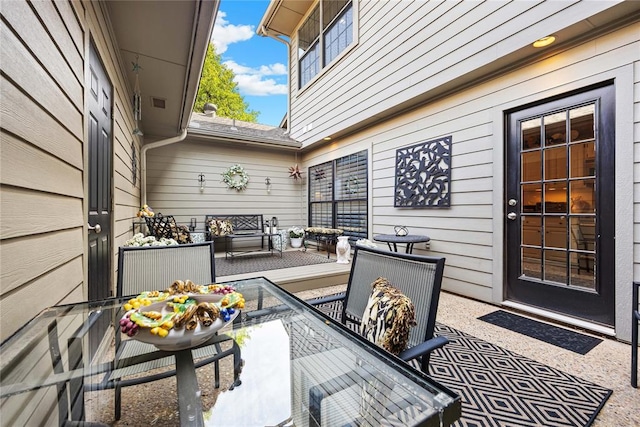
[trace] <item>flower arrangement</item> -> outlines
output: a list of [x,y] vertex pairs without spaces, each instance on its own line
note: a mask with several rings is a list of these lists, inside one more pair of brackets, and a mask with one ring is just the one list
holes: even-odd
[[288,229],[290,239],[291,238],[303,238],[305,233],[303,228],[296,226],[295,226]]
[[139,218],[144,217],[152,217],[155,215],[152,209],[146,204],[144,204],[140,209],[137,214],[136,216]]
[[178,245],[177,241],[173,239],[163,237],[158,240],[153,236],[146,236],[142,233],[137,233],[130,239],[125,242],[124,246],[138,246],[136,247],[145,246],[161,246]]
[[373,242],[371,240],[365,239],[360,239],[356,241],[356,245],[358,246],[362,246],[370,248],[377,248],[377,245]]
[[249,181],[249,176],[241,165],[235,164],[227,169],[222,175],[223,181],[229,189],[234,189],[239,192],[244,190],[247,186]]

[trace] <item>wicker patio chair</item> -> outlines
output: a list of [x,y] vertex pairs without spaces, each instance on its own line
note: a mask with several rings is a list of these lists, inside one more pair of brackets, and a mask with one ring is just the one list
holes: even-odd
[[[177,279],[184,280],[188,279],[197,284],[209,284],[215,282],[215,267],[213,242],[180,245],[147,247],[119,247],[117,296],[132,296],[148,290],[162,290],[167,288]],[[118,369],[118,360],[136,354],[157,352],[156,348],[152,345],[131,339],[122,340],[119,330],[116,334],[117,351],[114,372],[106,379],[115,390],[115,412],[116,420],[120,419],[121,387],[148,382],[174,375],[176,370],[168,370],[160,374],[132,378],[124,380],[125,377],[174,364],[174,356],[155,359],[148,362]],[[193,356],[197,367],[213,362],[215,366],[215,387],[219,388],[219,359],[234,354],[234,378],[237,378],[240,364],[239,349],[233,340],[231,349],[222,351],[219,343],[194,349]],[[116,326],[118,319],[113,319]]]

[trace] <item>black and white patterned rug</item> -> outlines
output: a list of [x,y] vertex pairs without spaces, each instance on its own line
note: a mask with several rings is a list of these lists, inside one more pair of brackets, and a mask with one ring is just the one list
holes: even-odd
[[280,258],[280,253],[276,252],[269,254],[262,253],[253,255],[251,254],[239,256],[233,258],[215,257],[215,272],[217,277],[271,270],[325,263],[337,262],[333,259],[327,258],[326,253],[309,251],[285,251]]
[[[590,426],[613,391],[556,369],[442,324],[437,324],[435,334],[446,337],[451,341],[444,347],[431,354],[429,375],[440,383],[460,395],[462,404],[462,418],[453,425],[460,427],[565,427]],[[339,302],[317,307],[330,316],[340,318]]]

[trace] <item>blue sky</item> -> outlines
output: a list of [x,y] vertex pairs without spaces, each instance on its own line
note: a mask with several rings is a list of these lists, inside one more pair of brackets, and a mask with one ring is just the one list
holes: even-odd
[[270,38],[258,36],[255,31],[269,3],[269,0],[221,0],[213,31],[212,37],[217,53],[221,54],[223,63],[235,73],[239,91],[251,109],[259,112],[258,122],[264,124],[278,126],[286,113],[287,103],[287,49],[286,45]]

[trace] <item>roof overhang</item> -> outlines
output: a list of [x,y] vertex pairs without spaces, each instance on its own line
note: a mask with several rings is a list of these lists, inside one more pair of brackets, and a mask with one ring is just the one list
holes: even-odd
[[202,68],[208,45],[219,6],[219,0],[191,0],[169,1],[156,0],[142,1],[116,1],[102,2],[109,14],[118,50],[129,85],[129,95],[132,95],[135,82],[135,75],[132,64],[137,61],[142,68],[139,72],[139,83],[142,96],[142,119],[139,125],[146,136],[171,137],[177,135],[188,126],[198,88]]
[[261,35],[265,35],[264,30],[286,36],[291,37],[293,33],[307,12],[314,3],[314,0],[271,0],[271,1],[260,22],[257,32]]

